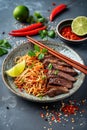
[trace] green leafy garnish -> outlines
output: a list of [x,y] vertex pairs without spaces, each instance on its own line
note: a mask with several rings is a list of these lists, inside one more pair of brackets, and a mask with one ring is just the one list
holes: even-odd
[[36,56],[35,52],[33,50],[29,50],[31,51],[28,51],[28,55],[32,57],[32,56]]
[[44,23],[45,22],[45,18],[43,16],[42,18],[38,18],[37,21],[38,22]]
[[40,52],[40,47],[36,45],[34,45],[34,49],[35,51]]
[[40,13],[36,11],[35,13],[34,11],[34,16],[37,18],[42,18],[43,17]]
[[48,36],[51,38],[55,38],[55,31],[53,30],[49,30],[48,32]]
[[48,37],[53,38],[55,38],[55,31],[53,30],[48,30],[50,31],[46,30],[41,30],[39,33],[41,38],[44,39]]
[[43,95],[39,94],[38,96],[41,100],[43,97]]
[[42,80],[46,79],[46,75],[43,75],[42,79],[44,79]]
[[44,39],[47,35],[47,30],[41,30],[39,33],[41,38]]
[[37,22],[46,23],[47,22],[46,18],[42,16],[39,12],[34,12],[35,21]]
[[51,70],[53,66],[51,63],[49,63],[48,68],[49,69]]
[[42,54],[43,52],[44,54],[48,52],[49,51],[45,48],[43,48],[42,50]]
[[37,51],[38,52],[38,56],[37,56],[39,60],[43,59],[45,54],[49,51],[48,50],[44,48],[41,50],[39,46],[35,45],[34,46],[34,50],[29,50],[28,55],[32,57],[32,56],[36,56]]
[[1,56],[8,53],[9,52],[5,49],[0,47],[0,56]]
[[10,49],[11,47],[11,46],[7,40],[3,39],[4,40],[0,40],[0,47],[7,48],[5,49]]
[[8,53],[8,49],[12,48],[11,47],[11,46],[7,40],[3,39],[1,40],[0,41],[0,56],[1,56]]
[[54,74],[57,75],[59,71],[57,69],[56,71],[55,69]]
[[34,64],[32,64],[28,67],[31,68],[35,67],[34,66]]
[[39,61],[40,60],[44,59],[44,54],[42,53],[41,52],[38,56]]
[[33,16],[31,15],[30,15],[27,20],[28,21],[26,22],[30,24],[35,23],[35,20]]

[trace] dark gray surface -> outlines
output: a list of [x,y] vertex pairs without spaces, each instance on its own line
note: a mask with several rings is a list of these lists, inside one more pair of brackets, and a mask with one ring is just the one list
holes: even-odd
[[[9,91],[4,84],[2,80],[1,71],[0,72],[0,130],[55,130],[59,129],[64,130],[70,130],[74,129],[79,130],[86,130],[87,128],[87,75],[84,82],[80,89],[72,96],[64,101],[65,102],[76,100],[76,104],[79,106],[79,110],[76,115],[71,115],[67,118],[66,116],[62,114],[61,119],[61,123],[57,123],[52,121],[52,125],[50,125],[49,121],[50,117],[46,119],[47,118],[42,118],[40,117],[40,113],[44,113],[45,114],[48,110],[48,113],[52,112],[53,109],[56,112],[58,112],[62,101],[58,102],[49,104],[41,104],[28,101],[25,100],[18,97]],[[18,44],[22,43],[23,41],[27,41],[27,39],[25,38],[12,38],[14,37],[9,38],[8,33],[10,30],[18,28],[16,27],[19,25],[14,23],[16,22],[12,16],[12,12],[15,7],[22,4],[27,6],[30,10],[31,15],[34,11],[38,11],[46,17],[48,17],[50,13],[49,11],[48,13],[48,9],[50,10],[55,6],[52,6],[52,2],[56,2],[56,4],[65,3],[65,4],[69,3],[70,0],[54,0],[56,1],[48,0],[21,0],[14,0],[16,1],[10,0],[0,0],[0,39],[2,39],[7,38],[8,40],[12,45],[12,49]],[[70,5],[68,9],[62,13],[55,19],[53,23],[49,23],[55,28],[57,24],[57,23],[66,18],[73,18],[77,16],[82,15],[87,16],[87,1],[85,0],[77,0],[79,1],[75,1],[72,5]],[[87,43],[79,45],[77,45],[71,46],[73,45],[68,45],[72,48],[81,56],[87,66]],[[0,69],[3,61],[6,55],[2,57],[0,57]],[[49,39],[49,40],[57,42],[62,42],[57,38],[53,39]],[[34,38],[41,40],[38,36]],[[73,124],[72,118],[74,118],[74,122]],[[5,32],[5,34],[1,33]],[[60,43],[63,44],[65,43]]]

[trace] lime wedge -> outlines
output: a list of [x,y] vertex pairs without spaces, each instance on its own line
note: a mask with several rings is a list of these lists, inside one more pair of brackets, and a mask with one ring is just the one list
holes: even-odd
[[16,77],[20,75],[24,70],[25,66],[25,60],[23,60],[23,61],[17,64],[10,69],[6,71],[6,74],[10,76],[11,77]]
[[75,34],[79,36],[83,36],[87,34],[87,17],[83,16],[79,16],[75,18],[72,22],[71,26],[72,30]]

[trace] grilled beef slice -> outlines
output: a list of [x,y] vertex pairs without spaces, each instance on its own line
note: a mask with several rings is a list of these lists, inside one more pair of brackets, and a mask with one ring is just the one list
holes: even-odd
[[76,80],[76,78],[72,76],[71,75],[64,72],[52,69],[53,70],[49,70],[47,74],[48,79],[51,78],[55,78],[60,77],[70,81],[75,82]]
[[67,88],[72,88],[73,86],[73,82],[70,81],[60,77],[56,77],[58,78],[50,78],[48,82],[50,85],[58,85],[65,86]]
[[69,67],[63,66],[56,64],[52,64],[54,69],[57,69],[67,73],[73,76],[76,76],[77,74],[77,73],[74,69]]
[[66,63],[59,59],[54,56],[50,55],[46,55],[44,58],[43,63],[46,68],[50,62],[52,65],[53,63],[59,65],[70,67],[72,67],[72,66]]
[[60,87],[56,86],[58,87],[54,86],[51,86],[49,90],[44,94],[50,96],[48,97],[53,97],[57,95],[69,92],[69,91],[66,87],[60,86],[62,87],[58,86]]

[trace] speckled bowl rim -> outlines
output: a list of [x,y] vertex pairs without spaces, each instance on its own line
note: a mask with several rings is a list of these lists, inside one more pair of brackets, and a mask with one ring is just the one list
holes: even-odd
[[[21,92],[17,91],[14,90],[16,89],[14,89],[10,86],[9,85],[6,81],[6,79],[4,71],[4,66],[6,66],[5,62],[9,59],[9,55],[10,57],[14,52],[18,50],[22,47],[26,46],[27,44],[27,46],[31,43],[22,43],[22,44],[18,46],[9,53],[4,60],[2,66],[2,78],[4,83],[9,90],[18,96],[28,100],[31,101],[42,103],[54,102],[57,101],[62,100],[68,97],[69,97],[77,91],[81,86],[84,81],[85,77],[86,76],[82,73],[81,72],[78,78],[78,79],[81,78],[79,81],[80,81],[80,85],[76,85],[78,86],[72,88],[69,93],[65,94],[62,94],[51,98],[47,96],[42,98],[36,97],[32,95],[27,95]],[[66,45],[64,45],[61,43],[54,42],[56,43],[48,41],[45,43],[45,42],[43,43],[48,45],[52,46],[50,45],[57,47],[57,46],[61,46],[68,49],[69,50],[75,54],[76,57],[77,55],[80,59],[82,64],[84,64],[84,63],[81,57],[72,49]]]
[[[87,37],[80,40],[70,40],[66,38],[61,35],[58,28],[59,28],[59,26],[65,22],[72,21],[74,19],[71,18],[69,19],[65,19],[59,22],[56,27],[56,31],[59,36],[60,37],[65,40],[72,43],[76,44],[76,43],[80,44],[80,42],[83,42],[87,40]],[[70,24],[69,23],[69,25],[70,25]],[[64,26],[65,28],[65,25]]]

